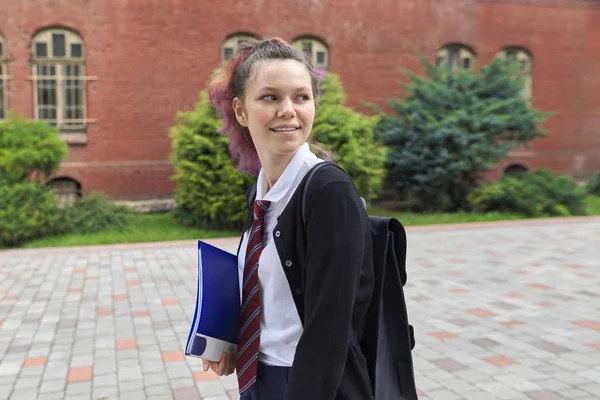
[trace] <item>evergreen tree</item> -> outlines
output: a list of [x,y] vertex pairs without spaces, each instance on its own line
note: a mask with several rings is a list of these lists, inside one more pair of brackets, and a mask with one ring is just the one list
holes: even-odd
[[390,148],[386,164],[389,173],[388,177],[400,197],[409,200],[413,208],[419,210],[455,210],[468,208],[467,194],[477,186],[482,174],[504,158],[509,150],[546,135],[537,125],[547,117],[532,107],[527,99],[522,96],[523,79],[515,66],[504,60],[497,60],[482,68],[479,74],[468,71],[451,71],[446,68],[438,68],[423,59],[427,76],[423,77],[409,72],[408,94],[404,101],[392,100],[388,102],[397,115],[383,117],[376,130],[378,135]]

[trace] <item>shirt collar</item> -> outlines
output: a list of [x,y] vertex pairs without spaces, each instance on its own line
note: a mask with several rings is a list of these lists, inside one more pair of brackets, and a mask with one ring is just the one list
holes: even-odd
[[257,200],[265,200],[273,202],[277,202],[283,198],[287,194],[291,187],[298,172],[304,163],[312,154],[308,143],[304,143],[296,152],[278,180],[268,193],[265,193],[268,186],[268,183],[263,169],[260,170],[257,183]]

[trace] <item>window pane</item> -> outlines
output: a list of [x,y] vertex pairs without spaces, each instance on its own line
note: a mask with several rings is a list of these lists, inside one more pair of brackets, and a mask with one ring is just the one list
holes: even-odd
[[65,39],[65,35],[63,34],[53,34],[52,36],[53,54],[54,57],[65,57],[66,53]]
[[318,52],[317,53],[317,64],[321,65],[325,63],[325,53],[320,51]]
[[73,118],[80,119],[84,118],[83,117],[82,91],[82,87],[80,82],[76,82],[74,86],[73,96],[74,108],[73,114]]
[[449,49],[449,65],[452,70],[458,69],[457,68],[459,64],[459,54],[458,49],[452,48],[453,49]]
[[517,53],[515,49],[507,49],[506,52],[506,56],[511,59],[516,59]]
[[[61,129],[66,130],[76,130],[84,128],[83,124],[79,120],[83,119],[83,105],[82,101],[83,97],[83,86],[81,81],[77,79],[64,79],[64,104],[63,108],[66,121],[62,124]],[[76,64],[72,64],[70,65],[65,65],[65,77],[76,77],[81,75],[81,66]]]
[[463,69],[468,70],[471,68],[471,59],[466,57],[462,59],[464,60],[463,61],[462,65]]
[[82,48],[81,44],[71,44],[71,57],[81,58],[82,56]]
[[52,125],[56,125],[57,111],[57,95],[56,88],[57,84],[55,76],[56,74],[56,67],[53,65],[37,65],[37,73],[40,79],[36,80],[37,85],[38,103],[38,118],[41,120],[48,120]]
[[3,44],[4,43],[0,42],[0,57],[4,56],[3,55]]
[[527,66],[527,61],[525,60],[520,60],[520,67],[522,72],[526,73],[528,69]]
[[65,91],[64,89],[65,109],[65,115],[66,119],[73,119],[73,81],[71,80],[65,80],[64,83]]
[[45,43],[38,43],[40,42],[36,43],[36,57],[47,57],[47,44]]
[[303,42],[302,45],[303,52],[307,54],[308,56],[312,58],[312,42]]
[[225,47],[227,48],[224,48],[224,59],[227,60],[233,56],[233,48],[229,47]]

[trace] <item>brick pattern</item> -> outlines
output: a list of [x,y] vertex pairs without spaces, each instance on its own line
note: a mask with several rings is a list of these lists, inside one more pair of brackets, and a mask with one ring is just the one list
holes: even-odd
[[[536,141],[531,151],[521,151],[502,161],[490,175],[495,178],[507,164],[521,163],[532,169],[542,167],[577,176],[589,176],[600,169],[597,133],[600,98],[600,46],[596,27],[600,25],[600,14],[595,0],[513,0],[509,1],[403,0],[400,8],[395,1],[378,2],[362,1],[348,8],[345,0],[318,1],[308,8],[303,1],[268,3],[229,2],[217,11],[206,12],[209,1],[180,0],[166,13],[162,2],[150,2],[140,11],[135,1],[119,1],[119,18],[114,18],[114,10],[101,1],[60,3],[37,0],[0,0],[3,18],[0,26],[9,60],[8,73],[12,76],[8,101],[9,107],[29,118],[34,118],[32,87],[26,78],[31,75],[31,40],[37,30],[60,22],[82,35],[85,46],[87,73],[99,77],[86,85],[88,116],[99,121],[87,127],[88,144],[70,146],[68,157],[57,174],[79,180],[85,192],[102,191],[118,199],[164,198],[173,195],[172,166],[169,160],[170,140],[165,130],[172,125],[177,111],[191,109],[214,69],[220,62],[220,48],[226,36],[244,30],[267,38],[276,35],[288,40],[304,34],[319,35],[330,47],[330,69],[341,74],[349,105],[369,113],[365,103],[374,103],[389,111],[387,99],[397,97],[405,80],[404,69],[422,73],[421,63],[414,50],[418,48],[433,60],[438,49],[449,41],[460,42],[472,47],[477,54],[477,65],[487,65],[503,46],[518,44],[525,46],[534,57],[533,104],[547,111],[556,111],[544,126],[549,132],[548,137]],[[146,37],[140,38],[140,31],[159,37],[165,24],[169,26],[168,40],[153,40],[151,52]],[[149,85],[131,76],[155,76],[158,68],[161,76]],[[466,258],[458,254],[451,261],[460,262]],[[154,110],[141,118],[136,116],[148,109]],[[564,21],[574,21],[568,29],[564,29]],[[288,18],[304,14],[306,18]]]
[[[414,353],[416,378],[421,400],[455,399],[462,400],[590,400],[600,398],[600,321],[595,294],[599,292],[600,222],[548,223],[510,225],[487,225],[469,229],[409,228],[408,281],[405,290],[411,322],[415,328],[417,344]],[[185,357],[183,351],[194,309],[196,290],[196,271],[187,267],[195,263],[194,243],[176,244],[129,245],[48,250],[0,251],[0,400],[17,399],[238,399],[236,376],[219,377],[211,371],[203,372],[200,358]],[[212,242],[233,251],[238,247],[236,238]],[[555,248],[547,245],[554,242],[561,244]],[[581,273],[595,275],[583,279]],[[133,279],[140,284],[128,285]]]

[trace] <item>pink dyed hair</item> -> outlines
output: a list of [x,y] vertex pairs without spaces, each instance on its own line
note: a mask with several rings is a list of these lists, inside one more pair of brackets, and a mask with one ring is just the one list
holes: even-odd
[[247,129],[238,123],[232,105],[233,99],[237,97],[243,99],[247,83],[253,72],[253,65],[258,61],[269,59],[293,59],[303,63],[307,68],[311,76],[315,102],[320,96],[320,80],[324,75],[323,71],[316,70],[313,66],[311,60],[302,52],[297,50],[279,37],[265,40],[252,40],[243,44],[234,56],[224,63],[220,69],[216,71],[208,87],[208,102],[214,106],[223,123],[218,131],[229,137],[230,143],[230,153],[234,164],[240,171],[255,176],[259,173],[261,166],[255,146]]

